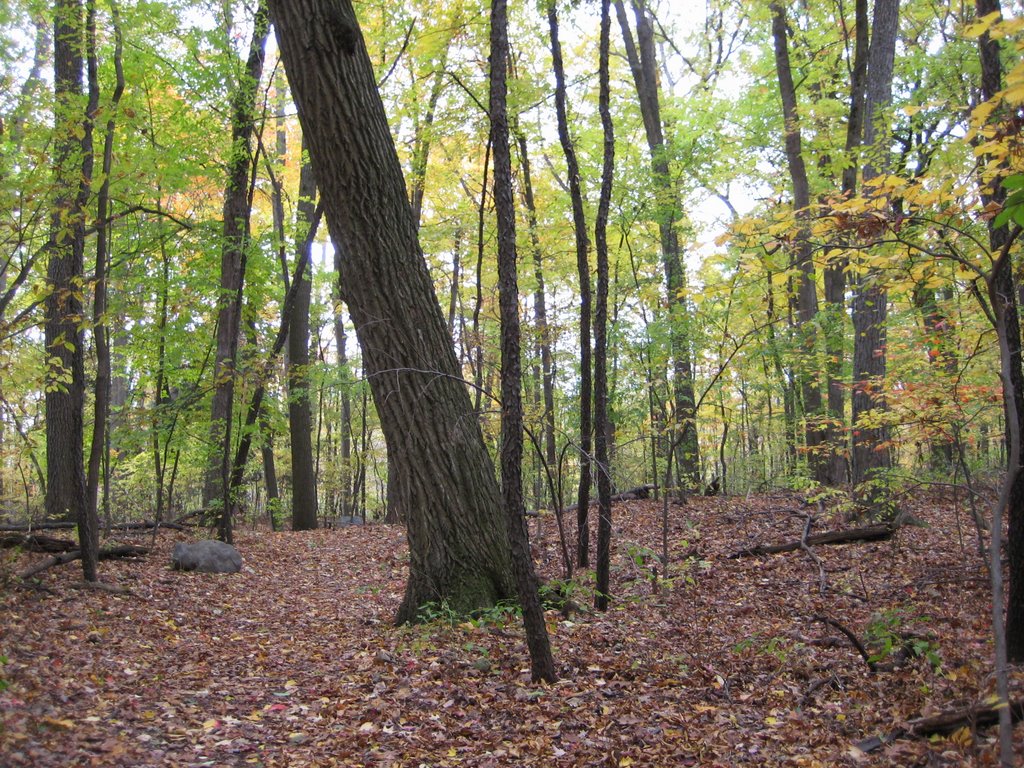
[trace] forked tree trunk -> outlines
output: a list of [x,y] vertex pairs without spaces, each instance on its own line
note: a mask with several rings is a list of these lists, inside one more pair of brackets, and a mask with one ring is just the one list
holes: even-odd
[[419,244],[402,172],[356,16],[349,0],[274,0],[271,4],[282,54],[333,238],[340,251],[340,291],[355,324],[365,368],[396,477],[395,491],[405,514],[410,552],[410,575],[397,621],[415,621],[424,603],[446,601],[453,610],[463,612],[489,606],[515,594],[506,527],[492,463],[458,367],[452,344]]

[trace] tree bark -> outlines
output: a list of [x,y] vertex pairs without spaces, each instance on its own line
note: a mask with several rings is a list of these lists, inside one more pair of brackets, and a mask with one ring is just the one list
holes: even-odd
[[[1008,572],[1008,590],[1006,623],[1007,657],[1014,662],[1024,661],[1024,469],[1007,467],[1015,472],[1007,506],[1008,528],[1007,538]],[[1011,386],[1004,386],[1004,407],[1008,445],[1012,429],[1010,414],[1015,412],[1018,420],[1016,434],[1024,436],[1024,370],[1022,366],[1021,335],[1017,286],[1011,267],[993,273],[993,292],[1002,298],[1002,311],[1005,324],[1008,359],[1007,373]],[[979,38],[979,52],[981,64],[981,100],[993,99],[1003,86],[1003,74],[999,42],[986,33]],[[989,219],[989,240],[992,253],[997,256],[1010,240],[1010,232],[1007,226],[995,227]],[[986,205],[993,202],[1001,204],[1005,199],[1005,189],[998,183],[986,185],[982,192],[982,202]],[[979,18],[1002,10],[999,0],[976,0],[976,14]]]
[[[301,282],[297,287],[289,324],[288,349],[288,406],[292,469],[292,530],[309,530],[317,528],[317,491],[312,448],[312,416],[309,392],[309,321],[312,281],[312,269],[308,268],[302,271]],[[296,257],[310,264],[312,243],[308,232],[314,223],[316,184],[303,142],[297,206]]]
[[[892,461],[888,429],[884,426],[871,426],[863,421],[870,411],[880,412],[887,409],[882,387],[886,371],[886,327],[888,294],[880,273],[873,269],[853,280],[853,321],[854,335],[852,409],[853,434],[852,438],[851,471],[853,485],[862,487],[862,494],[873,515],[889,513],[884,508],[886,495],[880,487],[864,487],[881,472],[891,467]],[[900,0],[876,0],[873,10],[871,40],[869,45],[865,99],[863,144],[867,152],[863,174],[866,187],[888,163],[888,120],[885,112],[890,105]]]
[[486,607],[515,594],[508,544],[494,468],[458,368],[452,344],[419,244],[399,161],[354,10],[349,0],[274,0],[271,4],[283,58],[335,245],[340,251],[340,295],[349,308],[363,353],[364,366],[397,478],[396,493],[405,513],[410,551],[410,575],[397,619],[401,623],[415,621],[424,603],[446,601],[453,610],[463,612]]
[[669,151],[662,124],[653,28],[644,0],[631,0],[636,22],[636,43],[631,31],[623,0],[614,0],[628,60],[636,89],[650,154],[653,186],[669,309],[673,396],[675,408],[675,428],[680,435],[676,440],[679,465],[679,479],[692,486],[698,485],[700,477],[700,459],[696,420],[696,404],[693,367],[688,330],[689,311],[685,295],[686,277],[676,224],[680,216],[679,191],[673,181],[669,164]]
[[231,422],[242,299],[248,247],[251,208],[250,177],[253,162],[251,142],[255,127],[255,100],[265,58],[265,44],[270,29],[266,1],[261,0],[255,13],[253,34],[246,63],[231,99],[231,117],[232,137],[224,199],[220,279],[218,300],[217,337],[214,371],[214,393],[211,405],[210,452],[204,487],[203,506],[208,509],[219,498],[218,536],[229,543],[232,538],[231,522],[232,502],[228,497],[231,453]]
[[85,393],[82,284],[85,240],[85,207],[89,197],[93,164],[92,113],[82,111],[83,21],[82,0],[57,0],[54,7],[54,91],[55,95],[54,166],[54,189],[47,269],[48,294],[45,303],[45,343],[48,366],[45,399],[47,473],[46,514],[51,519],[76,519],[83,548],[83,574],[85,581],[97,580],[98,525],[87,503],[83,457],[83,417]]
[[506,98],[506,74],[509,48],[507,34],[507,5],[505,0],[493,0],[491,7],[489,101],[490,133],[494,164],[493,184],[498,230],[499,299],[501,326],[501,370],[502,412],[501,469],[503,503],[508,527],[511,558],[531,660],[531,676],[534,681],[554,682],[557,678],[555,671],[528,538],[522,487],[523,426],[520,327],[515,222]]
[[591,337],[592,307],[589,256],[589,242],[580,173],[574,145],[568,127],[564,68],[559,37],[559,27],[556,3],[549,2],[548,15],[554,75],[556,80],[555,103],[559,138],[566,161],[572,211],[580,297],[580,440],[579,444],[580,474],[577,497],[577,565],[586,568],[589,563],[589,506],[591,478],[592,412],[592,356]]
[[594,324],[594,372],[595,458],[599,503],[595,599],[595,608],[602,611],[607,610],[610,596],[611,524],[611,499],[612,491],[610,457],[611,427],[609,417],[608,357],[607,348],[609,269],[607,226],[612,191],[615,147],[614,130],[610,110],[609,60],[610,34],[610,0],[602,0],[599,52],[599,109],[603,133],[603,155],[601,188],[595,226],[595,243],[597,274],[597,285]]
[[783,108],[785,153],[793,190],[793,205],[799,227],[792,255],[792,263],[797,269],[797,294],[796,331],[800,356],[798,372],[803,406],[805,444],[809,467],[816,482],[824,484],[829,480],[829,462],[826,454],[825,431],[821,421],[823,406],[815,363],[817,340],[816,322],[818,313],[818,304],[815,271],[807,224],[810,214],[810,186],[802,151],[802,142],[796,92],[789,56],[786,15],[782,5],[773,1],[771,9],[776,68]]

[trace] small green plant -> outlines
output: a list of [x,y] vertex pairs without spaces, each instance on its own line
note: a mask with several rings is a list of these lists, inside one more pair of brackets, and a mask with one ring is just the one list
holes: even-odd
[[874,664],[887,659],[897,660],[901,657],[924,658],[936,672],[941,668],[942,659],[938,649],[932,641],[925,637],[901,631],[904,624],[923,623],[928,622],[928,617],[907,617],[902,609],[894,608],[874,615],[864,633],[868,645],[874,650],[868,661]]
[[[4,676],[0,675],[0,693],[4,692],[9,686],[9,683]],[[0,667],[6,666],[9,662],[9,658],[4,655],[0,655]]]
[[420,606],[417,612],[417,621],[424,624],[437,623],[452,625],[457,624],[461,618],[457,612],[451,607],[447,600],[444,600],[439,602],[433,601],[428,602]]

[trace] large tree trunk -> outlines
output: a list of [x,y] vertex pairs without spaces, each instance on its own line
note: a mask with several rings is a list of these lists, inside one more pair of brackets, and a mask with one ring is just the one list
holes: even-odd
[[817,338],[818,304],[815,271],[807,222],[810,215],[810,187],[803,155],[796,91],[789,58],[787,25],[785,11],[779,3],[771,3],[772,25],[777,75],[783,108],[785,153],[793,190],[793,204],[800,227],[792,256],[792,262],[797,270],[797,306],[795,331],[798,338],[800,356],[798,371],[805,423],[805,441],[809,466],[815,481],[826,484],[829,478],[824,429],[821,422],[823,403],[815,365]]
[[410,553],[410,575],[397,621],[415,621],[424,603],[446,601],[453,610],[462,612],[488,606],[515,594],[507,536],[494,469],[458,367],[452,344],[419,244],[400,166],[355,13],[349,0],[273,0],[272,7],[282,53],[333,239],[340,251],[340,292],[351,313],[396,479],[395,491],[406,518]]
[[565,156],[572,209],[580,296],[580,441],[579,445],[580,463],[580,475],[577,497],[577,563],[581,568],[589,565],[589,506],[591,479],[592,408],[591,288],[589,258],[589,245],[582,187],[578,162],[568,127],[565,78],[559,35],[559,28],[556,3],[549,2],[548,13],[554,76],[556,81],[555,102],[559,139]]
[[253,34],[246,64],[231,100],[232,140],[223,210],[220,282],[218,299],[217,342],[214,371],[214,393],[211,407],[210,450],[203,496],[204,509],[219,499],[218,533],[221,539],[230,542],[232,537],[231,524],[232,503],[228,496],[231,450],[231,427],[236,363],[247,250],[249,246],[251,202],[250,195],[250,178],[252,163],[251,142],[255,126],[255,100],[265,58],[265,44],[269,29],[266,0],[261,0],[255,14]]
[[[289,428],[292,466],[292,530],[310,530],[317,527],[317,494],[312,445],[312,416],[309,392],[309,320],[312,280],[312,268],[302,271],[301,281],[297,288],[289,322],[288,353]],[[303,159],[300,171],[297,211],[296,257],[310,263],[312,243],[307,233],[314,219],[316,186],[309,160]],[[307,157],[303,141],[303,158]]]
[[83,552],[83,573],[86,581],[97,580],[98,533],[96,520],[87,503],[83,457],[83,418],[85,390],[83,334],[80,327],[83,310],[81,297],[85,239],[84,209],[89,197],[92,171],[92,118],[83,112],[82,93],[83,39],[83,10],[81,0],[57,0],[55,4],[54,62],[55,111],[54,152],[54,185],[47,279],[49,292],[45,301],[45,346],[49,365],[45,398],[47,474],[46,512],[51,519],[77,519]]

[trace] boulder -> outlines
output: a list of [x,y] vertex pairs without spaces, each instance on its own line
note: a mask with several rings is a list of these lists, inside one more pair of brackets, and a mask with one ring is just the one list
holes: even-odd
[[172,555],[172,567],[176,570],[205,572],[210,573],[234,573],[240,571],[242,564],[242,558],[237,549],[231,545],[217,540],[202,540],[190,544],[182,542],[176,543]]

